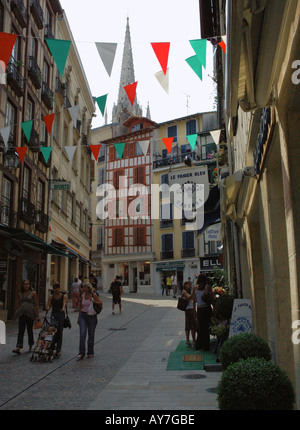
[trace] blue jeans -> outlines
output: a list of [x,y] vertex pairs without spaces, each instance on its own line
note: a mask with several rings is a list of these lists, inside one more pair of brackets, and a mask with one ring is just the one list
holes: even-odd
[[87,353],[89,355],[94,355],[94,345],[95,331],[97,323],[97,315],[89,315],[85,312],[82,312],[79,319],[80,336],[79,353],[80,354],[84,356],[85,356],[85,350],[86,338],[88,332]]
[[57,331],[54,337],[53,344],[54,345],[56,345],[56,349],[57,353],[61,352],[63,337],[63,325],[65,317],[65,312],[61,312],[57,313],[52,313],[51,317],[50,324],[55,324],[56,321]]

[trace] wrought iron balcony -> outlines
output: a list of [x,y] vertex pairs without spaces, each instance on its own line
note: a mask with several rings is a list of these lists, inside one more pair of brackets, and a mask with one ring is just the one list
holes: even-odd
[[161,260],[166,259],[172,259],[174,255],[174,251],[164,251],[160,253],[161,257]]
[[11,9],[19,23],[22,28],[23,28],[27,27],[28,23],[29,17],[27,10],[22,0],[12,0],[10,1],[11,7]]
[[6,70],[7,76],[7,83],[10,87],[15,93],[18,97],[22,97],[24,94],[24,79],[20,73],[17,65],[16,64],[11,62],[12,63],[8,63]]
[[40,89],[42,85],[42,78],[41,71],[37,63],[37,61],[35,57],[31,56],[29,57],[28,74],[29,76],[36,89]]
[[169,220],[161,220],[160,223],[160,228],[166,228],[173,227],[173,220],[171,219]]
[[49,216],[42,211],[43,210],[40,210],[36,211],[36,229],[43,233],[47,233],[48,232],[49,224]]
[[48,109],[51,110],[53,109],[53,106],[54,94],[50,89],[47,83],[45,82],[43,82],[42,89],[42,95],[41,93],[42,100]]
[[55,87],[56,92],[60,94],[63,99],[64,99],[66,92],[66,88],[64,82],[63,84],[58,76],[56,79],[56,89]]
[[35,129],[33,127],[32,129],[29,142],[29,144],[23,131],[23,140],[25,144],[29,146],[30,149],[34,152],[36,152],[40,150],[40,144],[39,135]]
[[0,205],[0,222],[5,225],[9,227],[16,227],[16,224],[17,216],[16,212],[13,212],[11,207],[9,204],[3,203],[1,204]]
[[[11,149],[16,147],[16,140],[12,131],[9,136],[7,145],[8,149]],[[5,146],[3,138],[0,132],[0,152],[4,152]]]
[[53,39],[55,38],[50,25],[48,24],[46,24],[44,28],[44,37],[48,39]]
[[43,11],[40,5],[39,0],[31,0],[30,2],[30,6],[31,12],[36,23],[38,28],[41,29],[43,29]]
[[182,258],[191,257],[195,257],[195,249],[193,248],[191,249],[183,249],[181,252],[181,256]]
[[29,198],[21,198],[19,204],[19,210],[20,218],[25,222],[30,225],[32,225],[36,222],[35,215],[35,206],[30,202]]

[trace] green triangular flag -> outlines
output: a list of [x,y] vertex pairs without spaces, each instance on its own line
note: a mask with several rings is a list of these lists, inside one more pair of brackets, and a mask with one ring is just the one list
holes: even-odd
[[193,151],[194,151],[196,143],[197,143],[197,139],[198,135],[196,134],[192,134],[194,135],[187,135],[187,138],[191,146]]
[[96,98],[97,103],[100,110],[103,116],[104,116],[106,103],[108,94],[104,95],[100,97]]
[[193,70],[198,76],[202,81],[202,65],[200,62],[200,61],[196,54],[195,56],[190,57],[185,60]]
[[60,75],[63,76],[66,63],[69,52],[71,41],[63,40],[51,39],[47,39],[48,38],[45,39],[47,43],[51,53],[55,61],[59,71]]
[[121,159],[122,159],[124,150],[126,143],[118,143],[114,144],[116,150],[120,158]]
[[52,150],[52,147],[41,147],[41,151],[44,157],[46,163],[48,163],[49,158]]
[[198,39],[196,40],[190,40],[190,43],[196,54],[200,62],[203,66],[205,69],[206,67],[206,56],[207,40],[205,39]]
[[33,125],[33,120],[29,120],[31,121],[23,122],[21,125],[27,140],[29,143],[30,139],[31,133]]

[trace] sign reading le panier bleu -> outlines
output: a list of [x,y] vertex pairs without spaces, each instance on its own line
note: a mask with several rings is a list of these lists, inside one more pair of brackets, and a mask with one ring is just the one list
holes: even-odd
[[234,301],[231,320],[230,327],[229,337],[239,334],[244,333],[251,333],[253,328],[252,323],[252,307],[250,299],[235,299]]

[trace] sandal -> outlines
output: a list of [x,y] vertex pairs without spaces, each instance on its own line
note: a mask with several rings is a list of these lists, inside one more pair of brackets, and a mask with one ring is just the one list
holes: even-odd
[[80,354],[76,357],[78,361],[83,359],[84,357],[84,355]]
[[186,341],[186,345],[190,347],[191,346],[191,342],[190,341]]
[[20,349],[21,348],[17,348],[12,351],[12,352],[18,354],[16,355],[20,355],[21,354]]

